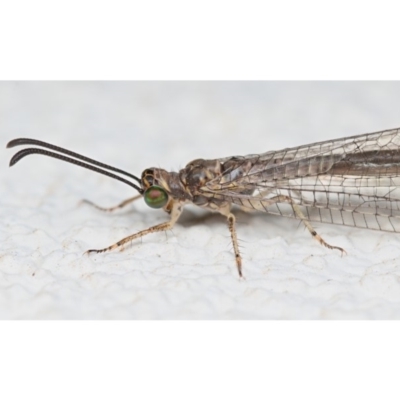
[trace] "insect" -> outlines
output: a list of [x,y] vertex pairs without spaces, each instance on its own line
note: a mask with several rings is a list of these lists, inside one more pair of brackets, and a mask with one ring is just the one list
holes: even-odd
[[42,154],[86,168],[118,180],[134,188],[139,194],[108,210],[90,203],[102,210],[111,211],[122,207],[142,197],[148,206],[156,209],[161,208],[171,216],[169,220],[124,238],[112,245],[98,250],[88,250],[87,253],[101,253],[119,248],[132,241],[150,233],[164,231],[172,228],[180,216],[185,205],[190,203],[219,213],[226,217],[232,241],[238,274],[242,277],[242,260],[239,249],[232,206],[236,205],[245,210],[255,210],[299,219],[319,243],[328,248],[345,252],[342,248],[328,244],[313,228],[311,222],[321,222],[386,231],[400,232],[400,128],[331,140],[255,155],[229,157],[211,160],[195,159],[178,172],[169,172],[160,168],[149,168],[144,170],[140,178],[132,174],[59,147],[35,139],[16,139],[9,142],[7,146],[32,145],[39,146],[21,150],[11,158],[10,167],[27,155]]

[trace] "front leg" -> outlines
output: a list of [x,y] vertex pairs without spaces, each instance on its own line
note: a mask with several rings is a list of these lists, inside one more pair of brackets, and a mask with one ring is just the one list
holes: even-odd
[[159,224],[122,239],[114,244],[106,248],[97,250],[93,249],[86,251],[85,254],[96,253],[101,253],[113,250],[126,244],[138,238],[140,238],[150,233],[164,231],[171,229],[175,224],[181,214],[183,209],[183,205],[179,202],[174,202],[172,205],[171,211],[170,213],[171,217],[169,221]]
[[106,212],[112,212],[118,209],[120,209],[131,203],[136,200],[143,197],[142,194],[140,194],[125,200],[115,206],[106,208],[104,207],[99,206],[91,201],[85,199],[81,200],[82,205],[84,203],[89,205],[99,210]]

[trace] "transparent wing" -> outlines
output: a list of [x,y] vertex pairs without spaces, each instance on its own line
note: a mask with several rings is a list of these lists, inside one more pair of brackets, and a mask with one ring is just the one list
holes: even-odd
[[309,145],[256,155],[223,159],[223,174],[201,189],[204,194],[215,196],[248,209],[260,210],[273,214],[291,217],[296,217],[292,204],[297,204],[304,215],[311,221],[322,222],[380,230],[400,232],[400,129],[385,131],[321,142]]

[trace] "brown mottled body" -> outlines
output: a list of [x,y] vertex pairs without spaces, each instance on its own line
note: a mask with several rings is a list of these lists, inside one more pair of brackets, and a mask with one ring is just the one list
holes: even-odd
[[[164,210],[171,215],[171,219],[167,222],[149,228],[127,237],[106,248],[98,250],[88,250],[87,253],[99,253],[113,250],[147,234],[172,229],[182,212],[184,205],[190,203],[209,210],[218,212],[227,218],[228,225],[231,236],[237,268],[240,277],[243,277],[242,268],[242,260],[239,249],[235,224],[236,218],[231,211],[232,203],[227,200],[225,196],[218,194],[218,190],[222,185],[234,193],[248,196],[252,194],[255,189],[236,184],[235,180],[249,173],[254,165],[250,162],[240,163],[241,157],[232,157],[222,160],[213,160],[195,159],[178,172],[171,172],[158,168],[145,169],[141,179],[143,191],[155,185],[161,187],[170,194],[168,203],[164,206]],[[278,196],[269,200],[271,204],[278,202],[286,202],[292,205],[297,217],[301,219],[314,238],[318,240],[321,244],[331,249],[337,249],[343,253],[345,251],[339,247],[329,245],[320,237],[295,204],[291,203],[290,196]],[[257,205],[254,201],[250,208],[243,202],[242,208],[265,209],[265,199],[263,204]],[[127,199],[126,204],[130,203],[133,199]],[[120,205],[111,209],[117,209]]]
[[[242,270],[242,261],[239,250],[235,226],[235,216],[230,212],[231,204],[222,198],[212,193],[208,193],[201,190],[210,182],[221,176],[225,166],[217,160],[206,160],[198,159],[187,164],[186,167],[178,172],[169,172],[163,169],[157,168],[146,169],[142,174],[142,187],[144,191],[150,187],[155,186],[160,186],[170,194],[168,203],[162,208],[172,216],[169,221],[149,228],[129,236],[106,248],[99,250],[88,250],[87,253],[95,252],[96,253],[110,251],[120,247],[122,248],[125,244],[150,233],[168,230],[172,228],[181,214],[185,204],[191,203],[204,208],[218,212],[227,217],[228,225],[232,240],[239,277],[243,277]],[[121,205],[109,209],[114,210]],[[133,199],[128,199],[127,204]]]

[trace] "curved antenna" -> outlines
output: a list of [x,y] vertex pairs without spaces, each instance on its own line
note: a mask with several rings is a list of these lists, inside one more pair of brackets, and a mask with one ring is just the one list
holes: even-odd
[[25,138],[19,138],[10,141],[6,147],[9,148],[22,145],[35,145],[50,149],[67,155],[81,160],[86,162],[100,167],[112,171],[128,176],[134,179],[139,183],[141,183],[140,179],[134,175],[117,168],[111,166],[97,161],[79,154],[63,148],[41,141],[35,139]]
[[[60,154],[55,153],[45,150],[37,148],[29,148],[20,151],[14,155],[10,161],[10,166],[14,165],[23,158],[31,154],[39,154],[47,156],[54,158],[71,163],[76,165],[99,173],[120,181],[132,187],[137,190],[141,194],[143,194],[144,190],[133,183],[119,176],[107,171],[89,164],[87,164],[69,157],[64,156]],[[12,147],[11,145],[6,147]]]

